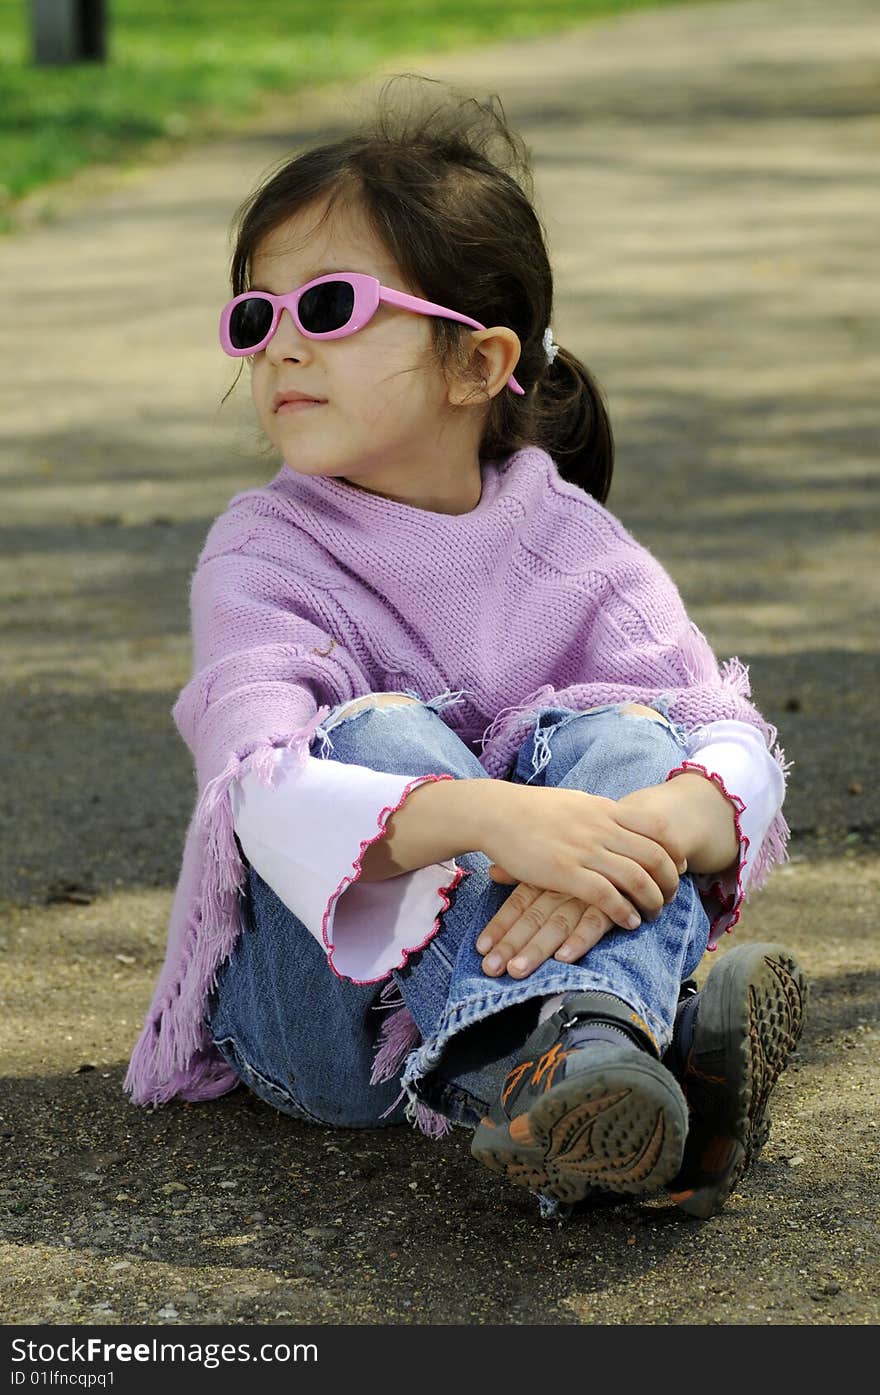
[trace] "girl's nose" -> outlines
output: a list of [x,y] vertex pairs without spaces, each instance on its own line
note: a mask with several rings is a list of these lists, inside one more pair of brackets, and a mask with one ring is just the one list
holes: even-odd
[[266,353],[270,360],[280,362],[292,357],[301,360],[307,353],[308,340],[299,331],[289,311],[286,308],[282,310],[276,330],[266,349]]

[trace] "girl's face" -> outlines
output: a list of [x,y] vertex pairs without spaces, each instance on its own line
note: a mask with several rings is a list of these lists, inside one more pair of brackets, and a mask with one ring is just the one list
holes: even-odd
[[[453,410],[467,392],[451,396],[440,370],[431,362],[431,319],[382,303],[365,328],[337,340],[321,341],[303,337],[286,309],[268,346],[250,359],[252,396],[261,426],[290,468],[302,474],[341,477],[355,485],[405,503],[449,513],[466,512],[479,501],[481,488],[478,445],[486,404]],[[420,295],[419,288],[406,285],[398,269],[355,212],[338,207],[321,228],[316,227],[324,206],[298,213],[265,237],[252,259],[252,287],[283,294],[318,276],[334,271],[356,271],[376,276],[383,285]],[[277,411],[275,396],[294,389],[321,399],[321,405]]]

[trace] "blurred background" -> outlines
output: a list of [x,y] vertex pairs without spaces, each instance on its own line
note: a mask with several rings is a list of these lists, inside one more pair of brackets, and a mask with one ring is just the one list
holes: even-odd
[[668,5],[672,0],[541,0],[412,0],[388,3],[369,0],[261,0],[258,7],[246,0],[95,0],[0,0],[0,197],[6,205],[41,185],[99,161],[125,162],[151,142],[177,142],[218,134],[253,116],[267,96],[295,94],[324,83],[357,79],[387,58],[407,53],[437,54],[471,45],[548,33],[599,16]]

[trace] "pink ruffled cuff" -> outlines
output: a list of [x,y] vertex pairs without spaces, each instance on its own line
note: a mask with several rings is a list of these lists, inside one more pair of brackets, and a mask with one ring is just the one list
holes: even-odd
[[696,762],[686,760],[668,774],[667,781],[688,770],[698,772],[715,783],[733,806],[736,832],[739,842],[739,857],[737,865],[724,874],[694,874],[693,880],[710,921],[708,948],[714,951],[722,934],[730,932],[739,920],[747,882],[747,868],[752,840],[743,830],[742,819],[746,806],[742,798],[728,790],[721,776]]
[[385,979],[393,968],[402,968],[410,954],[423,948],[441,928],[440,917],[449,904],[451,893],[467,872],[452,859],[378,882],[360,881],[364,851],[385,833],[387,821],[416,787],[427,782],[455,778],[449,774],[408,777],[312,756],[296,764],[279,748],[267,784],[255,770],[248,771],[230,786],[234,829],[250,864],[321,944],[335,974],[361,984]]

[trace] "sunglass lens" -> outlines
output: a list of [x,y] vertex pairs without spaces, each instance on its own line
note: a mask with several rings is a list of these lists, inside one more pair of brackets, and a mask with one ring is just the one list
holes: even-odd
[[324,282],[306,291],[299,301],[298,312],[301,323],[306,331],[316,334],[328,333],[341,328],[350,320],[354,309],[354,287],[349,283],[341,280]]
[[239,302],[232,311],[229,324],[229,336],[233,347],[242,350],[250,348],[259,343],[266,337],[271,327],[273,313],[272,306],[268,301],[255,296]]

